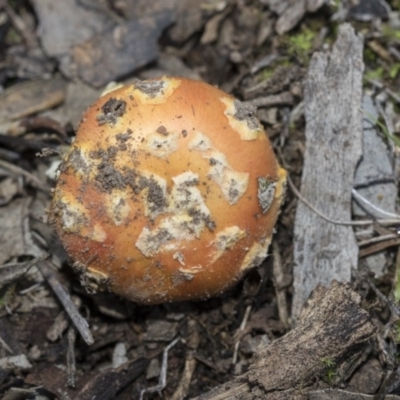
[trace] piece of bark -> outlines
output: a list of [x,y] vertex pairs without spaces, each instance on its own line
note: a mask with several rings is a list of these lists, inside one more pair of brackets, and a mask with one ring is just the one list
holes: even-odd
[[32,0],[32,4],[39,21],[39,28],[38,32],[44,49],[49,56],[58,57],[63,56],[69,52],[70,48],[91,38],[96,34],[101,32],[110,27],[115,23],[103,10],[93,10],[88,7],[84,7],[81,2],[74,0],[65,0],[61,1],[47,0]]
[[31,236],[31,232],[29,228],[29,206],[32,200],[27,197],[15,199],[10,203],[7,206],[1,207],[0,216],[0,224],[1,228],[0,237],[0,265],[14,258],[29,255],[37,258],[45,253],[35,245]]
[[280,16],[277,21],[275,28],[277,33],[281,35],[288,32],[296,26],[306,13],[306,0],[291,0],[290,3],[291,3]]
[[67,75],[75,74],[87,83],[96,87],[104,86],[109,82],[120,78],[156,59],[158,55],[158,48],[157,41],[162,31],[174,21],[174,15],[172,11],[165,11],[160,13],[119,24],[107,31],[102,32],[83,43],[73,47],[69,56],[63,60],[62,69]]
[[99,400],[110,400],[115,399],[116,394],[128,385],[141,374],[144,372],[150,361],[144,358],[140,358],[129,362],[116,369],[111,369],[101,372],[94,378],[88,382],[82,390],[76,395],[76,399],[85,400],[90,400],[94,399]]
[[55,78],[53,79],[43,79],[23,82],[10,87],[0,93],[0,122],[9,121],[29,115],[34,113],[52,108],[59,104],[65,99],[66,93],[66,82],[61,78]]
[[351,378],[346,390],[353,392],[361,392],[367,394],[373,394],[377,393],[382,384],[382,382],[385,376],[385,373],[380,362],[377,358],[372,357],[364,364],[359,368],[357,370]]
[[[363,63],[362,59],[363,41],[349,24],[344,24],[339,29],[339,35],[330,55],[317,53],[312,58],[305,86],[306,147],[301,187],[302,194],[317,209],[330,219],[351,221],[351,193],[356,165],[362,154],[362,116],[361,111]],[[304,204],[299,202],[296,213],[294,232],[294,293],[292,315],[294,319],[298,318],[304,303],[311,292],[318,284],[329,285],[332,280],[349,281],[351,277],[351,269],[357,269],[358,247],[351,227],[333,224],[320,217]]]
[[196,398],[198,400],[217,400],[239,398],[243,400],[252,399],[307,399],[308,392],[314,390],[313,384],[320,385],[319,381],[327,375],[327,361],[335,370],[335,379],[345,380],[353,363],[360,359],[360,355],[372,341],[375,330],[368,313],[360,307],[361,297],[353,291],[349,284],[340,283],[335,280],[329,288],[319,287],[314,291],[302,313],[296,327],[286,335],[260,350],[256,361],[250,367],[247,373]]
[[278,34],[281,35],[293,29],[299,22],[307,12],[316,12],[328,0],[262,0],[262,3],[268,4],[271,10],[279,15],[279,17],[275,27]]
[[[158,13],[168,11],[174,11],[175,24],[169,29],[168,35],[175,43],[184,43],[197,32],[201,30],[206,20],[203,16],[204,12],[204,3],[197,0],[120,0],[117,2],[112,2],[112,7],[118,14],[129,20],[141,18],[145,16],[151,16]],[[90,0],[90,1],[98,2],[98,0]],[[214,6],[210,3],[210,7]],[[215,5],[216,9],[219,6]]]
[[[177,19],[176,5],[179,0],[167,0],[165,5],[161,0],[155,3],[130,0],[126,5],[131,12],[125,12],[127,20],[121,18],[119,6],[124,6],[120,1],[118,5],[102,1],[92,0],[64,0],[58,3],[51,0],[33,0],[33,6],[39,20],[39,33],[44,49],[48,55],[56,58],[60,63],[60,68],[64,74],[70,78],[78,78],[96,87],[104,86],[109,82],[122,78],[135,70],[156,59],[158,55],[158,46],[157,42],[163,30]],[[187,10],[196,16],[202,9],[198,6],[199,11]],[[182,8],[179,1],[179,11]],[[188,2],[197,0],[184,0]]]

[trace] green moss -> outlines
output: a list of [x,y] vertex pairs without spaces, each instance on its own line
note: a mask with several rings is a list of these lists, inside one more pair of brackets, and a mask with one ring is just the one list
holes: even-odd
[[287,67],[292,65],[288,59],[283,58],[277,61],[276,61],[270,66],[266,68],[262,69],[262,70],[258,75],[258,81],[261,82],[268,80],[275,74],[276,70],[280,67]]
[[274,74],[275,68],[267,68],[263,70],[261,74],[261,81],[264,81],[269,79]]
[[366,47],[364,49],[364,62],[368,64],[371,63],[375,62],[377,60],[377,56],[375,52],[373,52],[370,48]]
[[298,58],[301,63],[307,64],[309,60],[313,44],[314,39],[316,35],[317,30],[312,29],[307,27],[303,27],[300,33],[296,34],[289,34],[284,38],[284,42],[286,42],[287,48],[287,55]]
[[400,63],[394,63],[390,68],[388,73],[390,78],[393,79],[397,78],[399,76],[400,68]]
[[373,80],[381,80],[383,79],[385,74],[385,70],[384,67],[380,66],[373,70],[370,70],[365,73],[366,77]]
[[7,32],[5,40],[8,45],[12,45],[19,44],[22,42],[22,39],[20,35],[14,28],[10,28]]
[[11,283],[5,287],[0,290],[0,310],[1,310],[7,307],[11,302],[15,294],[16,287],[16,283]]
[[335,361],[328,357],[324,357],[321,361],[324,366],[325,370],[325,375],[324,380],[330,385],[332,385],[337,374],[336,370],[336,366]]

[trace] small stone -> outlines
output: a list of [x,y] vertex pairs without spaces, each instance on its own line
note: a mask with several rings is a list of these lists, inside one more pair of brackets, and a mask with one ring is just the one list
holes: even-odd
[[158,359],[154,358],[155,359],[152,359],[147,369],[146,374],[146,379],[148,380],[159,377],[161,369],[160,367],[160,363]]
[[242,352],[246,355],[252,355],[260,350],[260,348],[265,346],[269,344],[271,342],[270,341],[267,335],[265,334],[252,337],[249,333],[242,339],[240,347],[241,352]]
[[8,370],[9,369],[14,369],[22,371],[26,371],[31,369],[32,367],[31,363],[30,363],[25,354],[20,354],[20,355],[2,358],[0,360],[0,368]]
[[114,349],[112,357],[112,366],[114,369],[119,367],[129,361],[126,355],[127,353],[126,347],[124,343],[120,342],[121,343],[117,343]]
[[153,320],[148,323],[146,332],[146,336],[145,341],[164,342],[168,342],[172,341],[177,334],[178,330],[179,324],[174,322],[170,322],[163,320]]

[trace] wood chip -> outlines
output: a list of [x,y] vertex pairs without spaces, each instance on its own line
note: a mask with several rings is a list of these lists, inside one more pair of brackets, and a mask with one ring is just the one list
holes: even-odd
[[123,365],[117,369],[112,369],[101,372],[94,378],[88,382],[82,390],[78,393],[77,393],[75,398],[82,400],[90,400],[95,399],[108,400],[112,400],[116,398],[116,394],[140,375],[146,368],[149,362],[147,359],[141,358]]
[[56,78],[52,79],[47,79],[28,81],[12,86],[0,93],[0,122],[9,121],[52,108],[64,101],[66,93],[66,82],[61,78]]
[[285,10],[279,17],[275,27],[277,34],[281,35],[289,31],[295,27],[303,17],[306,12],[306,0],[292,0],[291,2],[292,4],[287,8]]
[[[351,193],[355,168],[362,152],[362,118],[361,111],[363,63],[362,59],[363,43],[361,38],[354,33],[354,29],[347,23],[340,27],[337,41],[333,47],[331,55],[317,53],[312,57],[305,89],[306,146],[301,188],[302,195],[327,217],[338,220],[351,220]],[[351,270],[357,268],[358,248],[352,228],[329,223],[300,202],[296,213],[294,233],[294,295],[292,312],[294,319],[298,318],[304,303],[310,293],[318,284],[329,285],[332,280],[349,281],[351,277]]]
[[258,353],[256,362],[250,366],[249,372],[213,389],[213,390],[198,397],[194,400],[226,400],[236,398],[247,400],[262,399],[266,398],[275,400],[298,399],[308,398],[307,393],[317,389],[321,383],[320,379],[326,376],[326,363],[333,365],[337,374],[337,379],[346,379],[347,375],[353,371],[351,363],[358,358],[373,340],[375,329],[367,312],[360,308],[361,297],[351,289],[350,284],[342,284],[335,281],[328,289],[320,287],[315,290],[301,316],[295,329],[284,336],[261,349]]
[[279,35],[283,34],[293,29],[304,16],[308,12],[316,12],[323,4],[328,2],[328,0],[259,0],[263,3],[268,5],[272,11],[280,15],[276,24],[276,30]]
[[0,265],[10,260],[15,257],[20,257],[25,255],[29,255],[37,257],[42,255],[43,253],[33,242],[31,237],[28,223],[29,215],[29,204],[31,203],[31,199],[27,198],[17,198],[6,206],[2,207],[2,211],[0,214],[0,224],[1,228],[0,235]]
[[56,1],[52,0],[33,0],[32,3],[39,21],[39,35],[43,46],[46,52],[49,56],[58,57],[63,56],[69,52],[70,48],[89,39],[94,35],[112,26],[115,22],[109,18],[107,14],[98,10],[92,10],[84,6],[81,1],[71,0]]
[[146,16],[114,27],[95,36],[83,43],[73,47],[70,54],[71,58],[63,64],[63,70],[70,75],[75,73],[84,81],[96,87],[104,86],[110,81],[115,80],[156,59],[158,55],[158,46],[157,41],[162,31],[173,22],[173,14],[170,10],[150,16]]

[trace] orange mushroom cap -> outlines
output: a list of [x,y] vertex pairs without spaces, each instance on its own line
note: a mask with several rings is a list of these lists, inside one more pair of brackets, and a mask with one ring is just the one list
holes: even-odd
[[182,78],[164,77],[160,79],[135,82],[104,95],[86,111],[71,148],[62,163],[50,210],[50,218],[88,289],[96,290],[105,288],[131,300],[143,303],[154,303],[207,298],[218,295],[238,281],[249,269],[259,265],[266,256],[283,196],[286,173],[278,164],[267,136],[255,115],[255,109],[241,103],[222,91],[205,83]]

